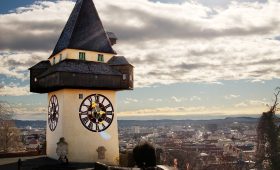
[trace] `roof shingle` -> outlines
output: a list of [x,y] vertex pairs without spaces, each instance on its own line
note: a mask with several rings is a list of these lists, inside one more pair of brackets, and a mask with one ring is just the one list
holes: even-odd
[[124,56],[113,56],[108,62],[109,65],[131,65],[126,59]]
[[109,64],[103,63],[90,61],[78,60],[70,59],[66,59],[68,60],[64,60],[52,66],[46,71],[39,76],[39,77],[43,77],[50,74],[57,72],[63,72],[82,73],[86,74],[103,75],[120,75],[122,74],[108,65]]
[[90,0],[77,0],[76,4],[68,20],[52,53],[51,57],[63,50],[67,48],[84,50],[102,52],[115,54],[116,52],[112,48],[110,41],[104,29],[101,21],[95,7],[94,3]]

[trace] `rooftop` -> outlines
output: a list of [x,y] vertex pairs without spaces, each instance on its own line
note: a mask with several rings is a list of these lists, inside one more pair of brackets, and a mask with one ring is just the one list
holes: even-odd
[[59,72],[63,72],[82,73],[86,74],[103,75],[120,75],[122,74],[118,71],[109,66],[108,64],[99,62],[87,61],[82,60],[66,59],[50,67],[48,67],[50,68],[39,76],[39,77],[43,77],[52,73]]
[[63,50],[67,48],[101,52],[114,54],[116,53],[112,48],[109,38],[105,31],[96,9],[94,4],[92,0],[77,0],[76,4],[62,32],[50,58],[51,57],[57,54]]

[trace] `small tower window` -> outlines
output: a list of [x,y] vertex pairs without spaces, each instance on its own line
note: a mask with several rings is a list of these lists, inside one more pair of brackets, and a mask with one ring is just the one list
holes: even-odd
[[53,64],[55,64],[56,60],[55,62],[55,57],[53,57]]
[[98,61],[100,62],[104,62],[104,58],[103,54],[98,54]]
[[60,61],[62,60],[62,54],[60,54],[59,62]]
[[126,80],[127,78],[127,74],[123,74],[123,80]]
[[79,60],[85,60],[85,52],[79,52]]

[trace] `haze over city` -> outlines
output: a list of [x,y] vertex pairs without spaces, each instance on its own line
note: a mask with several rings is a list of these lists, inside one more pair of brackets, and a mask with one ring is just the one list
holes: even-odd
[[[256,1],[252,0],[242,1],[233,1],[179,0],[174,1],[164,0],[159,1],[151,0],[94,0],[100,17],[106,30],[114,32],[118,38],[118,43],[113,47],[119,55],[124,55],[134,67],[135,81],[135,87],[133,91],[126,91],[118,93],[116,107],[119,119],[205,119],[234,116],[258,116],[269,108],[265,104],[271,104],[274,90],[280,83],[279,78],[280,72],[279,68],[280,40],[279,36],[280,24],[280,2],[275,0],[265,1]],[[47,106],[47,95],[29,93],[29,68],[36,63],[49,57],[70,13],[74,6],[75,1],[35,1],[31,0],[23,1],[17,0],[13,1],[1,0],[0,5],[0,56],[2,60],[0,64],[0,101],[9,103],[15,112],[15,118],[23,120],[46,120]]]

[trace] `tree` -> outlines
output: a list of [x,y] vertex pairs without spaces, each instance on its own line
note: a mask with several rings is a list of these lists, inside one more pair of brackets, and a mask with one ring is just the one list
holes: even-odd
[[10,150],[14,150],[19,148],[16,147],[18,147],[20,142],[19,135],[20,134],[19,129],[17,129],[15,125],[15,121],[12,119],[14,114],[9,104],[2,102],[0,102],[0,151],[7,152]]
[[280,168],[280,162],[279,135],[279,126],[277,126],[278,119],[276,115],[275,116],[277,109],[278,111],[278,97],[280,93],[280,87],[277,87],[273,97],[275,97],[274,102],[272,106],[270,106],[268,111],[263,113],[259,120],[257,128],[257,141],[256,162],[256,167],[259,169],[266,169],[266,167],[273,170],[279,170]]

